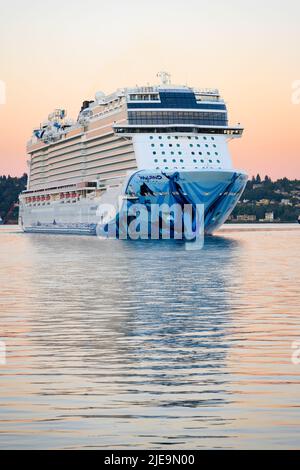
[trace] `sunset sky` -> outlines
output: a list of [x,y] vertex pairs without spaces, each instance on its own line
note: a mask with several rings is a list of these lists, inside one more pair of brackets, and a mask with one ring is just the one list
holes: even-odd
[[66,108],[70,117],[76,117],[83,100],[93,98],[96,91],[112,92],[117,88],[157,82],[156,73],[162,69],[170,72],[174,83],[194,86],[219,88],[229,107],[229,117],[232,124],[240,122],[245,126],[244,138],[231,143],[235,167],[247,170],[250,176],[259,172],[262,176],[300,178],[300,104],[292,103],[292,84],[300,78],[300,0],[210,0],[150,0],[116,0],[112,1],[92,0],[53,0],[49,1],[23,0],[1,0],[0,23],[0,80],[6,84],[6,104],[0,104],[0,174],[20,175],[27,170],[25,145],[33,129],[56,107]]

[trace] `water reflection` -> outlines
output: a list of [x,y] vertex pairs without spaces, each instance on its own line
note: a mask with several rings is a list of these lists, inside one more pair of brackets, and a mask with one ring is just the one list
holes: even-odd
[[[265,358],[276,350],[262,343],[257,336],[262,319],[261,309],[265,302],[263,285],[256,289],[260,297],[255,297],[255,279],[265,276],[284,259],[280,257],[267,266],[262,263],[267,240],[257,237],[256,248],[249,234],[208,238],[202,251],[185,251],[183,242],[122,242],[81,237],[10,234],[0,234],[6,252],[0,267],[3,283],[0,288],[5,304],[1,317],[4,335],[10,334],[10,358],[1,378],[0,410],[2,419],[0,445],[14,447],[136,447],[182,447],[193,448],[251,446],[256,436],[247,435],[247,424],[251,434],[263,427],[263,421],[253,413],[253,407],[265,403],[259,386],[255,384],[257,369],[251,358],[252,351],[263,352]],[[273,373],[274,386],[262,379],[266,400],[277,386],[287,399],[295,397],[298,377],[296,370],[289,369],[294,385],[293,391],[283,391]],[[286,329],[287,338],[298,322],[292,304],[288,311],[290,324]],[[269,361],[261,359],[263,379],[271,372]],[[252,272],[251,263],[254,248],[258,250],[259,264]],[[280,365],[284,354],[282,347],[271,359]],[[274,320],[276,311],[269,302],[268,322]],[[274,416],[261,410],[268,425]],[[271,341],[278,337],[278,331],[273,327]],[[288,423],[299,422],[299,415],[295,414]],[[296,438],[289,427],[289,442]],[[286,288],[284,281],[280,289]]]

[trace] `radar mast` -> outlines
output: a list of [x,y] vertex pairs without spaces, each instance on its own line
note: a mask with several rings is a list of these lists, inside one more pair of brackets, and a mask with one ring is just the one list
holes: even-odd
[[168,72],[164,71],[162,71],[157,74],[158,79],[159,77],[162,85],[170,85],[171,83],[171,76]]

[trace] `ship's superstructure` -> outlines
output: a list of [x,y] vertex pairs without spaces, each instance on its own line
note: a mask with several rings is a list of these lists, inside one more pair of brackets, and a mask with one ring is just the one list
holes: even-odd
[[48,120],[35,129],[27,147],[29,158],[29,175],[28,188],[20,197],[20,223],[25,231],[80,233],[96,233],[96,225],[107,222],[110,214],[102,214],[99,221],[99,205],[104,204],[114,204],[121,198],[134,200],[147,205],[158,202],[197,203],[205,204],[205,228],[207,233],[211,233],[223,223],[232,211],[244,188],[247,178],[244,172],[233,170],[227,141],[241,136],[243,131],[241,126],[228,126],[227,108],[217,89],[194,89],[190,87],[172,85],[167,73],[161,73],[162,85],[122,89],[108,96],[101,92],[96,93],[94,101],[84,101],[76,121],[67,119],[65,111],[60,109],[49,115]]

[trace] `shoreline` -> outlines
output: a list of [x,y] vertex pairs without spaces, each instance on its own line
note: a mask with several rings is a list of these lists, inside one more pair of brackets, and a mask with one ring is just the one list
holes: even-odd
[[261,231],[291,231],[300,230],[300,224],[296,223],[235,223],[237,224],[232,223],[228,223],[223,225],[216,233],[232,232],[257,231],[257,232]]
[[[300,224],[296,223],[236,223],[238,224],[230,223],[225,223],[220,229],[216,231],[214,235],[223,234],[223,233],[252,232],[277,231],[293,231],[300,230]],[[17,224],[9,225],[0,225],[0,232],[12,231],[16,233],[22,233],[22,231]],[[50,235],[45,233],[44,235]]]

